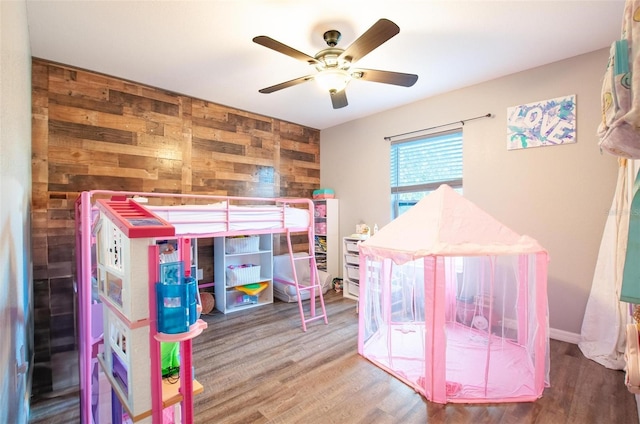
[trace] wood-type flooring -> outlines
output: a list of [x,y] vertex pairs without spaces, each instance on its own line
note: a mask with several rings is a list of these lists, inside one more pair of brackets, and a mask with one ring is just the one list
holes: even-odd
[[[205,386],[204,393],[196,396],[194,406],[196,423],[216,424],[279,423],[330,424],[415,423],[550,423],[595,423],[635,424],[639,422],[635,398],[624,386],[624,372],[608,369],[584,357],[577,345],[551,340],[551,385],[537,401],[528,403],[480,404],[437,404],[427,401],[412,389],[357,354],[357,316],[355,303],[330,290],[325,297],[329,319],[329,326],[320,321],[312,322],[305,334],[301,329],[297,305],[280,302],[245,311],[228,314],[215,313],[203,316],[210,327],[193,342],[195,377]],[[30,422],[34,424],[67,423],[79,422],[78,393],[73,391],[52,396],[33,399]]]

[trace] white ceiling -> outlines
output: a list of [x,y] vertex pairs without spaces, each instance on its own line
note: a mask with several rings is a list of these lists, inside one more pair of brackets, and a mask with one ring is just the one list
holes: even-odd
[[[32,56],[95,71],[225,105],[319,129],[323,129],[445,92],[606,47],[619,36],[624,1],[523,0],[495,1],[414,0],[322,1],[302,0],[153,1],[101,0],[26,0]],[[345,48],[380,18],[390,19],[400,27],[400,33],[359,61],[358,67],[418,74],[417,84],[409,88],[364,81],[352,81],[347,88],[348,107],[333,110],[328,93],[321,92],[313,81],[268,94],[258,93],[259,89],[316,72],[309,65],[252,42],[253,36],[266,35],[311,56],[326,47],[322,35],[327,29],[338,29],[343,35],[338,47]]]

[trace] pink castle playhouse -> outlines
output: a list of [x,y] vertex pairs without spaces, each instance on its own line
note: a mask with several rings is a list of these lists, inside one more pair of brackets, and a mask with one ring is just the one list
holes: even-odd
[[429,400],[440,403],[522,402],[537,400],[549,384],[549,351],[547,289],[547,252],[532,238],[516,234],[446,185],[442,185],[401,216],[380,230],[377,234],[360,244],[360,304],[358,350],[361,355],[406,383]]

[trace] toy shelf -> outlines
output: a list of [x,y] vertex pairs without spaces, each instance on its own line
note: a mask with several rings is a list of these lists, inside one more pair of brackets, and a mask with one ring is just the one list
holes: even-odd
[[[100,215],[92,230],[96,238],[97,273],[99,295],[103,305],[103,327],[104,341],[103,352],[97,355],[98,362],[118,401],[111,407],[114,424],[120,423],[125,411],[131,421],[147,424],[161,422],[163,409],[180,402],[182,423],[193,424],[193,395],[203,392],[203,386],[193,378],[191,362],[192,349],[191,339],[201,334],[208,325],[202,320],[196,320],[186,331],[175,334],[157,333],[158,313],[157,283],[164,283],[170,286],[186,285],[188,274],[184,272],[184,263],[190,271],[191,239],[176,238],[174,228],[139,204],[126,199],[97,200]],[[160,341],[180,342],[180,382],[172,384],[161,376]],[[175,239],[179,255],[170,263],[179,265],[160,264],[160,253],[158,240]],[[166,272],[165,276],[174,277],[171,281],[161,277],[161,269]],[[168,306],[175,309],[191,307],[184,303],[177,306]],[[170,274],[175,268],[179,271]]]
[[[163,379],[163,408],[165,408],[176,404],[182,401],[183,397],[180,391],[180,385],[178,384],[169,382],[167,379]],[[193,382],[193,394],[196,395],[201,393],[205,390],[201,383],[194,379]]]
[[148,305],[144,302],[134,300],[146,299],[148,295],[148,253],[147,246],[153,243],[153,239],[133,239],[127,238],[117,225],[110,221],[105,213],[101,212],[100,221],[96,231],[97,244],[98,280],[98,291],[104,297],[104,301],[118,310],[132,322],[147,319],[149,315]]
[[[273,303],[273,234],[261,234],[247,237],[214,237],[214,274],[216,303],[215,308],[224,313],[228,313]],[[258,283],[266,286],[258,293],[250,295],[238,289],[240,286],[249,285]]]
[[[152,415],[152,408],[140,411],[133,411],[122,391],[117,389],[118,383],[115,378],[106,371],[106,366],[104,358],[101,353],[98,357],[98,361],[102,368],[107,379],[112,387],[123,407],[129,416],[132,422],[140,422],[146,419],[149,420]],[[166,408],[182,402],[183,396],[180,392],[180,384],[176,383],[172,383],[167,379],[162,379],[162,407]],[[193,396],[203,392],[204,388],[201,383],[194,379],[193,382]]]
[[101,363],[104,370],[125,409],[133,416],[139,416],[142,411],[151,410],[151,392],[147,389],[150,373],[149,325],[143,325],[132,328],[132,324],[123,320],[117,313],[112,310],[112,306],[108,303],[103,302],[104,326],[104,352],[101,358]]

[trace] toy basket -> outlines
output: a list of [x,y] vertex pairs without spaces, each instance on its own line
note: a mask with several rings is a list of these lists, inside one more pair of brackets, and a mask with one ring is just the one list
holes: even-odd
[[259,251],[259,236],[239,236],[237,237],[227,237],[225,244],[225,253],[229,254],[246,253],[256,252]]
[[232,265],[228,267],[226,272],[227,278],[226,287],[232,287],[254,283],[260,281],[260,273],[261,265],[244,264],[242,265]]

